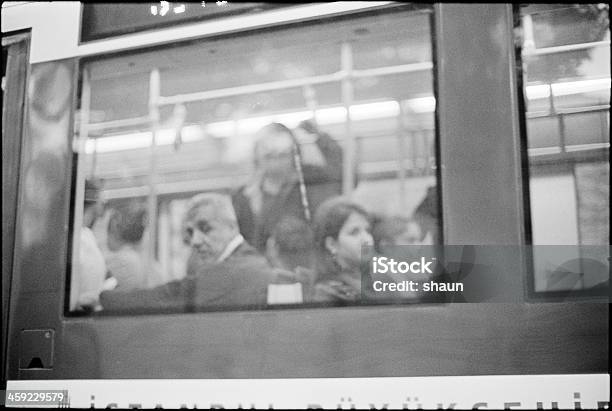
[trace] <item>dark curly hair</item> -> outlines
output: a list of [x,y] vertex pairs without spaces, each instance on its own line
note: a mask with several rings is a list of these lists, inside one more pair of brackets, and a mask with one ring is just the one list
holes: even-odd
[[370,220],[368,212],[359,205],[345,197],[335,197],[327,200],[320,205],[316,212],[314,219],[314,237],[317,256],[317,271],[319,280],[332,277],[338,273],[339,267],[331,254],[327,249],[325,244],[327,236],[337,239],[344,224],[351,214],[357,213]]
[[147,210],[145,205],[139,201],[120,205],[114,208],[108,222],[108,231],[113,233],[121,240],[127,243],[137,243],[142,239],[144,231],[147,225]]

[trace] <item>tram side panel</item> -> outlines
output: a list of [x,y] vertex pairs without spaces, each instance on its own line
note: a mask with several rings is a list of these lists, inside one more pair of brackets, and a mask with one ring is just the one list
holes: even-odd
[[3,37],[2,63],[3,71],[3,87],[2,104],[3,110],[2,117],[2,252],[2,344],[2,383],[6,382],[6,354],[8,339],[8,314],[13,264],[14,238],[15,234],[17,201],[19,186],[21,158],[22,152],[21,148],[25,94],[25,88],[28,71],[28,58],[30,33],[22,33],[11,36]]
[[64,303],[65,278],[69,243],[71,176],[73,124],[73,112],[77,67],[75,59],[63,60],[32,65],[27,92],[21,173],[22,187],[20,194],[16,228],[14,273],[11,301],[10,339],[8,356],[9,360],[9,379],[24,378],[46,379],[54,377],[54,352],[59,342]]
[[[146,316],[91,318],[64,318],[66,276],[70,276],[71,199],[74,164],[72,148],[77,66],[75,59],[33,64],[28,94],[26,130],[24,135],[23,188],[20,194],[17,227],[14,294],[12,299],[9,361],[10,379],[83,378],[218,378],[446,375],[605,372],[608,357],[607,310],[604,304],[518,305],[482,304],[478,305],[332,308]],[[287,352],[286,347],[302,347],[296,352]]]

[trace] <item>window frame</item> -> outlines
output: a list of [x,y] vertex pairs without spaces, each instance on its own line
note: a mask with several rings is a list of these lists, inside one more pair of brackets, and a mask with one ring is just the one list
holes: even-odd
[[[435,20],[433,4],[398,4],[384,4],[376,8],[350,12],[340,15],[326,15],[316,20],[308,19],[298,23],[284,22],[273,24],[268,27],[243,30],[237,33],[223,34],[179,41],[160,47],[186,47],[221,39],[231,39],[260,34],[264,32],[281,32],[285,30],[331,24],[340,21],[347,21],[375,16],[391,15],[395,12],[403,12],[422,13],[428,15],[429,38],[432,56],[432,94],[437,99],[436,93]],[[72,175],[70,220],[72,225],[70,233],[71,240],[68,259],[73,262],[67,267],[66,284],[67,295],[74,289],[71,285],[72,270],[78,267],[77,260],[79,238],[80,232],[72,229],[81,225],[83,211],[84,183],[78,184],[84,177],[84,162],[78,158],[84,151],[85,140],[81,137],[87,135],[82,126],[88,121],[82,121],[78,139],[74,137],[74,145],[78,150],[73,159],[75,171]],[[200,314],[219,312],[237,313],[242,312],[265,312],[279,310],[297,310],[302,309],[412,305],[414,302],[396,303],[369,301],[365,303],[359,301],[351,304],[340,304],[332,302],[315,302],[295,304],[266,304],[264,308],[251,309],[247,306],[226,307],[210,306],[196,312]],[[90,97],[82,98],[83,93],[91,93],[85,85],[89,82],[83,76],[87,64],[124,56],[136,55],[150,51],[159,50],[159,46],[151,45],[146,47],[112,52],[79,58],[77,66],[78,78],[79,101],[91,101]],[[433,148],[435,158],[434,175],[436,179],[436,191],[438,198],[438,236],[442,244],[444,237],[441,194],[441,178],[439,133],[437,129],[437,107],[434,113]],[[142,315],[188,314],[183,310],[148,308],[126,312],[105,309],[95,313],[93,317],[126,317]],[[91,314],[69,310],[72,295],[66,302],[63,316],[68,319]],[[345,161],[343,176],[346,186],[350,188],[350,181],[347,182],[346,176],[352,177],[350,162]],[[167,194],[156,195],[156,214],[163,199]],[[75,102],[75,112],[82,111],[82,107]],[[187,196],[189,191],[177,193],[180,197]],[[346,144],[342,144],[343,154],[347,149]],[[355,144],[358,137],[352,134]]]
[[[579,162],[589,162],[589,158],[582,158],[579,153],[566,152],[564,148],[565,142],[563,136],[559,136],[562,153],[540,158],[529,156],[529,138],[527,125],[530,119],[527,108],[526,83],[526,77],[523,70],[524,65],[523,52],[523,36],[516,33],[523,33],[525,29],[523,25],[523,12],[522,5],[514,4],[513,9],[513,18],[515,33],[515,68],[517,82],[518,102],[520,115],[519,120],[521,149],[522,177],[522,183],[524,187],[523,200],[523,206],[525,210],[525,244],[527,252],[525,285],[526,301],[534,303],[565,302],[599,302],[610,301],[610,289],[601,289],[591,290],[587,289],[550,291],[536,291],[535,287],[536,279],[536,273],[534,253],[534,248],[538,246],[533,244],[532,221],[530,194],[530,180],[533,166],[541,166],[543,162],[553,162],[554,166],[558,168],[572,168]],[[586,155],[598,156],[598,153],[606,149],[588,151]],[[605,161],[605,155],[597,157],[600,161]],[[598,47],[598,42],[592,42],[592,47]],[[610,240],[610,225],[607,232]],[[560,129],[560,132],[564,134],[566,130]],[[610,158],[608,154],[607,159],[609,164]],[[544,10],[538,10],[538,14]],[[577,243],[576,248],[581,247]],[[555,116],[560,114],[554,112]]]

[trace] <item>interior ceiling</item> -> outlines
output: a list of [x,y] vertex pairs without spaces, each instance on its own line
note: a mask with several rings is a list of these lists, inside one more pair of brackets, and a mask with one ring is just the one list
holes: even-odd
[[[152,68],[159,68],[161,76],[161,94],[165,96],[275,81],[338,72],[341,68],[341,44],[348,40],[352,43],[354,66],[358,69],[431,61],[431,45],[428,13],[398,12],[294,28],[269,30],[255,34],[208,40],[92,62],[89,66],[92,89],[91,109],[105,113],[105,120],[147,115],[149,73]],[[399,93],[432,94],[431,72],[427,71],[398,76],[390,76],[356,81],[356,95],[361,99],[391,97]],[[306,106],[302,90],[295,89],[226,99],[229,104],[244,111],[279,110]],[[339,84],[316,86],[317,104],[339,104],[341,100]],[[217,118],[198,104],[191,104],[200,108],[196,111],[188,106],[188,118],[194,121],[202,120],[202,115]]]
[[[136,73],[148,72],[155,67],[165,70],[174,68],[206,66],[213,60],[223,60],[248,55],[285,54],[293,52],[300,56],[302,49],[328,49],[339,48],[339,44],[346,40],[355,43],[373,42],[377,44],[390,40],[396,43],[413,46],[418,42],[425,40],[429,43],[429,15],[422,12],[404,12],[340,21],[310,25],[305,27],[272,29],[253,34],[246,34],[228,38],[206,39],[194,44],[160,47],[160,49],[102,60],[89,64],[91,80],[101,79]],[[339,55],[332,56],[339,60]]]

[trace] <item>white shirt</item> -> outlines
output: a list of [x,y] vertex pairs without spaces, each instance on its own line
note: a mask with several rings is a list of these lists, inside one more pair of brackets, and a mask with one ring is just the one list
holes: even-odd
[[151,264],[147,264],[143,256],[141,251],[129,244],[124,244],[118,250],[113,252],[109,251],[106,255],[106,260],[107,268],[118,283],[117,289],[123,291],[127,291],[135,289],[152,288],[163,283],[163,278],[161,266],[156,260],[152,261]]
[[222,262],[228,258],[245,240],[241,234],[238,234],[231,240],[216,261],[218,263]]
[[104,286],[106,274],[106,266],[104,257],[98,245],[94,234],[91,229],[84,227],[81,230],[79,250],[79,270],[77,275],[79,276],[79,289],[78,304],[83,305],[88,305],[97,304],[98,297]]

